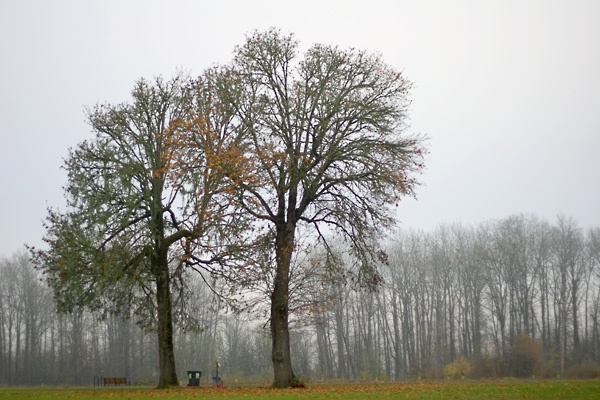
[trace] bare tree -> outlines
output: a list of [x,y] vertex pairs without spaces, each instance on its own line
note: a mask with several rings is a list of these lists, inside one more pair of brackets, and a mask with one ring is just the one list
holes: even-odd
[[[580,356],[580,345],[578,311],[581,291],[583,269],[583,236],[581,230],[573,220],[560,215],[555,230],[556,271],[559,278],[560,286],[558,300],[559,307],[560,343],[561,376],[565,373],[568,341],[568,331],[572,332],[573,353],[578,360]],[[568,314],[571,313],[571,325],[569,330]]]

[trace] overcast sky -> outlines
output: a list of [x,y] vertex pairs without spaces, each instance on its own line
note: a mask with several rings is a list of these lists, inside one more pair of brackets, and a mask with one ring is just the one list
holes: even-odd
[[430,230],[441,224],[456,222],[473,224],[518,213],[532,213],[552,221],[561,213],[574,218],[582,227],[600,226],[600,0],[444,1],[221,1],[48,1],[0,0],[0,255],[8,256],[26,244],[40,245],[47,206],[64,207],[62,187],[67,177],[60,167],[68,149],[92,135],[84,120],[83,108],[101,102],[125,102],[136,79],[158,75],[169,77],[182,68],[195,76],[213,64],[229,62],[233,49],[254,29],[280,28],[285,33],[294,33],[304,49],[315,42],[380,52],[386,62],[401,70],[414,83],[409,131],[430,136],[430,149],[417,200],[404,200],[398,210],[402,226]]

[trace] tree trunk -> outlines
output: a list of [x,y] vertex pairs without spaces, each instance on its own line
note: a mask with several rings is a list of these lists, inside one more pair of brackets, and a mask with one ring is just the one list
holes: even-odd
[[571,285],[571,298],[573,329],[573,355],[572,355],[574,362],[578,363],[582,361],[582,357],[580,340],[579,335],[578,307],[578,293],[579,295],[578,281],[574,278]]
[[157,388],[166,388],[179,385],[176,374],[174,354],[173,327],[170,287],[167,252],[163,251],[158,258],[156,279],[158,324],[157,328],[158,334],[159,370],[160,370],[159,381]]
[[338,364],[337,375],[338,379],[348,378],[347,368],[346,366],[344,345],[345,341],[344,334],[343,311],[343,300],[342,290],[340,287],[336,287],[336,306],[334,311],[335,315],[336,327],[336,336],[337,348]]
[[274,378],[273,387],[280,388],[291,387],[296,386],[297,382],[292,367],[291,360],[289,326],[289,287],[291,258],[294,244],[294,227],[292,223],[288,223],[277,227],[276,240],[276,259],[277,267],[274,282],[273,292],[271,296],[271,325],[272,347],[272,360],[274,371]]
[[565,267],[561,265],[561,272],[560,270],[561,277],[560,296],[559,300],[560,308],[560,315],[559,319],[560,333],[559,335],[560,339],[560,375],[563,379],[565,375],[566,350],[567,338],[567,323],[566,319],[567,315],[566,275]]
[[402,375],[402,352],[400,331],[400,327],[398,313],[398,309],[396,289],[394,284],[392,288],[392,316],[394,335],[393,349],[394,351],[394,379],[399,380]]

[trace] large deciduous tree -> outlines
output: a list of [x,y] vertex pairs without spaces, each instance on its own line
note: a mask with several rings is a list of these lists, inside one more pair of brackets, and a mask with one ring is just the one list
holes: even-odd
[[[196,85],[179,75],[171,79],[138,80],[133,89],[131,103],[115,105],[100,105],[88,111],[89,123],[96,134],[94,138],[83,142],[70,151],[64,166],[68,174],[68,182],[65,188],[67,212],[50,210],[46,225],[48,250],[33,250],[34,261],[45,272],[60,307],[67,311],[77,306],[117,311],[130,307],[143,323],[158,330],[159,388],[178,385],[175,367],[173,336],[173,287],[184,288],[183,269],[192,262],[209,264],[220,259],[212,256],[205,237],[218,238],[227,224],[220,219],[229,203],[220,201],[219,169],[210,167],[211,157],[206,156],[207,148],[219,149],[218,138],[207,127],[206,121],[198,115],[196,103],[202,96]],[[194,152],[186,153],[191,140],[195,140]],[[194,169],[186,166],[191,156],[194,160]]]
[[299,229],[315,229],[315,236],[323,240],[328,233],[336,232],[346,238],[359,261],[358,276],[365,284],[376,285],[379,279],[375,266],[384,255],[373,244],[373,239],[395,222],[393,207],[403,195],[412,195],[417,182],[414,175],[422,168],[423,137],[405,135],[405,118],[409,104],[408,95],[411,85],[400,72],[385,64],[379,56],[352,49],[346,50],[331,46],[315,45],[299,58],[297,40],[276,30],[251,34],[243,46],[237,47],[233,63],[224,68],[218,85],[223,107],[229,107],[229,129],[237,132],[239,145],[245,152],[245,164],[254,170],[253,174],[231,176],[237,188],[237,202],[255,219],[257,226],[269,226],[273,237],[271,250],[275,256],[270,316],[275,387],[288,387],[297,384],[290,357],[289,326],[290,265],[295,251]]

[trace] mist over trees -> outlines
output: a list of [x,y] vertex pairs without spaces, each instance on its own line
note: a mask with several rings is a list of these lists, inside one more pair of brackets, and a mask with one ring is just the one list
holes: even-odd
[[125,376],[137,383],[158,380],[159,389],[177,385],[185,369],[202,369],[210,375],[216,362],[222,365],[221,372],[240,380],[273,375],[273,387],[303,386],[297,376],[345,379],[396,379],[430,377],[565,375],[576,366],[583,372],[596,368],[598,348],[598,230],[583,232],[572,219],[560,216],[554,225],[530,216],[514,216],[475,227],[443,226],[432,232],[400,231],[388,237],[396,221],[395,203],[414,194],[427,149],[425,137],[405,133],[411,83],[376,54],[315,44],[301,55],[295,38],[273,29],[249,35],[230,63],[208,69],[195,80],[180,73],[171,79],[138,80],[127,103],[98,105],[86,112],[94,137],[71,148],[63,166],[67,173],[66,211],[48,209],[44,249],[29,248],[31,259],[20,253],[2,261],[0,376],[7,383],[53,383],[88,384],[98,376]]
[[[48,210],[44,249],[31,248],[32,260],[53,290],[60,311],[86,310],[107,313],[133,312],[136,322],[158,333],[159,389],[178,385],[173,338],[174,323],[195,321],[190,312],[172,309],[189,297],[189,272],[197,272],[206,281],[221,277],[232,293],[267,284],[266,297],[268,303],[274,387],[302,386],[294,374],[290,350],[290,303],[295,289],[305,285],[291,266],[297,254],[319,245],[327,260],[322,273],[310,275],[315,282],[333,265],[343,273],[353,273],[361,285],[375,288],[381,280],[376,265],[386,257],[377,242],[395,223],[393,206],[404,196],[413,195],[426,151],[425,137],[405,133],[411,83],[374,53],[315,44],[301,55],[296,38],[273,29],[249,35],[243,45],[235,48],[233,62],[211,68],[194,80],[180,74],[167,81],[160,78],[136,81],[129,103],[98,105],[86,113],[95,137],[80,143],[70,150],[63,167],[69,176],[64,190],[67,203],[66,211]],[[338,263],[328,236],[338,236],[350,245],[344,250],[356,259],[350,263]],[[311,232],[315,238],[303,248],[298,237]]]
[[[390,257],[379,265],[382,281],[377,290],[357,290],[352,275],[335,275],[333,265],[315,249],[295,261],[303,279],[328,269],[331,279],[314,280],[297,301],[298,307],[292,306],[290,346],[297,375],[317,379],[394,380],[420,377],[577,376],[599,376],[600,368],[600,227],[584,230],[571,218],[560,216],[552,223],[531,215],[516,215],[474,226],[448,225],[429,232],[402,229],[380,245]],[[51,291],[41,280],[25,252],[0,259],[0,384],[54,384],[91,385],[95,376],[127,376],[135,383],[153,384],[158,377],[157,338],[134,323],[131,313],[110,314],[75,309],[67,313],[57,313]],[[267,306],[257,305],[252,312],[228,313],[221,298],[209,290],[197,274],[187,276],[192,292],[185,309],[175,308],[173,313],[192,312],[199,322],[200,330],[174,329],[177,374],[184,376],[186,369],[202,369],[209,378],[214,372],[214,362],[219,361],[225,382],[268,381],[272,376]],[[334,263],[353,262],[340,241]]]

